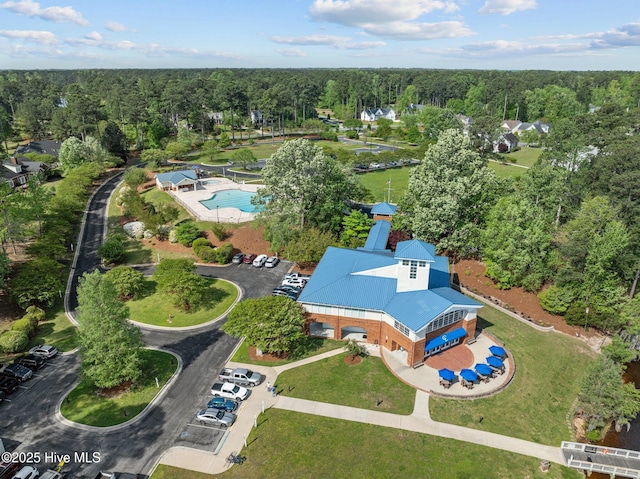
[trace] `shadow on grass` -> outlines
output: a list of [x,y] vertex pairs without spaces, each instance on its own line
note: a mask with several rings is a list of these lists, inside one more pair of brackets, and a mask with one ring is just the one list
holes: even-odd
[[323,338],[310,337],[306,336],[297,343],[292,349],[289,354],[288,358],[295,360],[304,358],[312,355],[316,351],[323,347],[325,343],[325,339]]
[[126,245],[125,264],[146,264],[152,262],[152,251],[146,248],[142,242],[134,240],[129,240]]
[[494,326],[494,323],[492,323],[484,318],[480,316],[477,316],[476,330],[477,329],[484,330]]
[[207,293],[203,297],[202,302],[192,309],[192,312],[198,311],[202,309],[213,309],[216,305],[229,296],[229,293],[221,289],[213,287],[208,287]]

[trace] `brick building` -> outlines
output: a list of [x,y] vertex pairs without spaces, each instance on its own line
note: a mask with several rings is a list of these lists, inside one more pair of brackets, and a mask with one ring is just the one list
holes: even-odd
[[478,310],[481,304],[450,288],[448,257],[436,256],[434,245],[415,239],[398,243],[395,253],[385,248],[390,228],[388,221],[380,220],[374,224],[364,247],[356,249],[329,247],[298,300],[307,312],[309,334],[341,339],[355,336],[393,351],[398,350],[406,351],[408,366],[418,366],[429,356],[474,338]]

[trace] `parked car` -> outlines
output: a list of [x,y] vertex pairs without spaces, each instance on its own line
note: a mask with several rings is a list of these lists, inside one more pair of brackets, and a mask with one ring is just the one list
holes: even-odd
[[6,400],[7,395],[4,391],[0,391],[0,402],[2,402],[5,398]]
[[307,281],[306,279],[298,278],[290,278],[292,279],[287,279],[283,280],[281,284],[284,286],[293,286],[302,288],[306,285]]
[[196,418],[199,422],[203,423],[207,423],[216,425],[220,425],[226,427],[230,427],[234,423],[236,419],[236,415],[226,411],[218,409],[210,408],[206,408],[208,409],[203,409],[198,412]]
[[365,170],[366,170],[370,167],[368,165],[364,164],[359,164],[355,166],[356,169]]
[[19,364],[6,364],[0,367],[0,375],[16,379],[21,382],[27,381],[29,379],[33,376],[33,371],[26,367]]
[[237,400],[245,400],[250,396],[250,392],[247,388],[239,386],[233,383],[227,382],[217,382],[219,383],[214,383],[211,389],[211,394],[215,397],[220,397]]
[[28,353],[40,355],[47,359],[54,357],[58,354],[58,350],[54,346],[48,345],[39,345],[30,349]]
[[227,412],[233,412],[238,409],[239,405],[237,401],[220,397],[215,397],[208,402],[207,407],[208,408],[223,410]]
[[0,462],[0,478],[5,479],[13,477],[12,475],[22,468],[23,464],[19,462],[6,462],[2,461],[4,462]]
[[19,383],[17,379],[10,377],[0,376],[0,391],[8,395],[12,392],[18,387]]
[[271,256],[266,260],[265,265],[266,268],[272,268],[278,265],[280,261],[278,257],[274,256]]
[[12,479],[32,479],[36,478],[40,475],[38,470],[32,466],[24,466],[14,475]]
[[40,369],[45,366],[46,362],[44,357],[36,354],[29,354],[19,357],[14,360],[14,364],[19,364],[32,370],[33,371]]
[[370,169],[378,169],[382,167],[383,166],[379,163],[373,162],[375,163],[371,163],[369,166]]
[[236,253],[232,258],[232,263],[236,264],[240,264],[242,263],[245,256],[244,253]]
[[261,267],[265,264],[268,257],[266,254],[261,254],[255,258],[252,264],[253,264],[254,267]]
[[274,289],[285,291],[287,291],[296,294],[300,294],[302,290],[302,288],[294,286],[288,285],[282,285]]
[[287,280],[295,278],[298,279],[303,279],[308,280],[312,276],[305,274],[303,274],[299,272],[291,272],[293,273],[289,273],[285,274],[284,279]]
[[243,263],[246,264],[252,264],[255,259],[256,259],[257,255],[253,254],[246,254],[243,259]]
[[298,294],[288,291],[283,290],[276,288],[272,291],[272,296],[283,296],[293,300],[297,300],[298,296]]

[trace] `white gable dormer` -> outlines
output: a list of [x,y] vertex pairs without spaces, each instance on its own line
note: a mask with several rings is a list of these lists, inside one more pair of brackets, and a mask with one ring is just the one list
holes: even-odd
[[433,245],[417,240],[411,240],[398,243],[394,257],[398,261],[397,268],[397,287],[396,289],[397,293],[424,290],[428,290],[430,270],[431,265],[435,260],[435,249]]

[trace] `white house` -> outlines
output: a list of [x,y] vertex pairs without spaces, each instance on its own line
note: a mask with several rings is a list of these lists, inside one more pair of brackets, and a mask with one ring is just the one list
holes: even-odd
[[361,121],[372,122],[379,120],[380,118],[384,118],[395,122],[396,116],[395,111],[391,108],[375,108],[373,109],[366,109],[361,112]]

